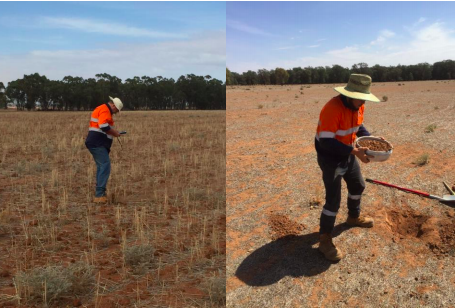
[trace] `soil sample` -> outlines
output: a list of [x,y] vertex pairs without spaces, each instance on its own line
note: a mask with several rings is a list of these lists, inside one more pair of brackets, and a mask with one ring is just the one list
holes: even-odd
[[375,151],[382,151],[386,152],[392,150],[392,146],[388,143],[386,141],[378,140],[366,139],[362,139],[364,140],[360,140],[356,143],[361,147],[366,147],[370,149],[368,150]]

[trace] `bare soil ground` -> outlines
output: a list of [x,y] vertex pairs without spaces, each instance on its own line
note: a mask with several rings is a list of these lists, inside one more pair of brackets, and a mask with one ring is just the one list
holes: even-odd
[[[227,167],[226,171],[227,215],[227,307],[455,307],[455,209],[436,201],[390,188],[368,183],[362,199],[362,212],[375,218],[375,226],[371,229],[349,228],[344,222],[347,216],[346,197],[343,198],[334,233],[334,242],[347,256],[338,263],[327,262],[317,250],[319,222],[325,194],[321,172],[316,161],[314,138],[320,110],[329,99],[337,94],[333,89],[336,85],[326,85],[229,87],[227,91]],[[387,97],[387,102],[375,103],[367,102],[364,123],[373,136],[382,136],[395,146],[389,161],[361,164],[363,176],[438,195],[448,194],[442,180],[452,186],[455,182],[455,81],[419,82],[373,83],[372,92],[379,98]],[[348,196],[344,183],[342,196]]]
[[122,139],[122,148],[116,139],[111,150],[112,171],[108,186],[109,205],[96,205],[91,202],[94,194],[96,166],[84,143],[91,112],[0,112],[0,202],[0,307],[183,307],[208,307],[225,306],[225,111],[164,111],[160,112],[123,112],[114,118],[117,129],[129,131]]

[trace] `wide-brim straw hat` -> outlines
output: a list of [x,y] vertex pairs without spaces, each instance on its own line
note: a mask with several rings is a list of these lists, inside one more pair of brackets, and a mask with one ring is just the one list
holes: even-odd
[[123,104],[121,100],[118,98],[113,98],[109,96],[110,99],[114,104],[119,111],[123,108]]
[[372,81],[371,77],[369,75],[361,74],[351,74],[348,82],[345,87],[335,87],[334,90],[350,98],[368,101],[377,102],[381,102],[378,98],[370,92],[370,88]]

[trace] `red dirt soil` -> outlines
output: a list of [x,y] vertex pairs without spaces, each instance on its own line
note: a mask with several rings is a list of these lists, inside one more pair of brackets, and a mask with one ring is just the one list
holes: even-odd
[[[259,86],[235,86],[227,88],[227,143],[226,148],[227,238],[227,307],[376,307],[379,303],[385,307],[455,307],[455,276],[454,259],[455,209],[438,202],[394,189],[368,183],[362,198],[362,213],[375,218],[375,225],[372,229],[349,228],[343,223],[347,216],[346,201],[347,190],[343,183],[341,207],[337,217],[333,241],[347,256],[337,264],[327,263],[317,250],[319,223],[325,192],[314,148],[314,138],[319,114],[325,103],[337,94],[333,88],[342,84],[326,85]],[[385,83],[374,83],[371,90],[377,97],[388,96],[387,102],[366,104],[364,125],[373,136],[382,136],[394,145],[394,154],[387,162],[361,164],[362,176],[438,195],[448,194],[441,181],[455,187],[455,150],[454,143],[455,81],[444,81]],[[418,165],[419,158],[424,155],[430,158],[428,164]],[[435,127],[434,132],[425,132],[428,125]]]

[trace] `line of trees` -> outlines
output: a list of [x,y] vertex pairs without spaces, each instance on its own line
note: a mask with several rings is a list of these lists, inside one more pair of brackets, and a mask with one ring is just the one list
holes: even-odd
[[161,77],[150,77],[146,76],[127,79],[123,82],[118,78],[105,73],[95,75],[96,78],[86,78],[67,76],[60,80],[49,80],[46,76],[35,73],[8,83],[6,87],[0,81],[0,106],[6,108],[7,104],[12,103],[20,110],[92,110],[97,106],[108,101],[110,96],[121,98],[126,110],[169,110],[200,109],[204,110],[215,109],[226,109],[226,84],[221,81],[210,76],[198,76],[191,74],[179,77],[177,81]]
[[405,81],[438,80],[442,80],[455,79],[455,61],[451,60],[444,60],[431,65],[428,63],[421,63],[414,65],[407,65],[387,66],[376,65],[369,67],[367,63],[362,63],[354,64],[351,69],[343,67],[339,65],[314,67],[309,66],[304,68],[298,67],[286,70],[282,68],[278,68],[270,70],[260,68],[257,72],[249,70],[240,74],[226,69],[226,85],[251,85],[260,84],[264,85],[273,84],[279,85],[288,84],[310,84],[333,83],[343,83],[347,82],[351,73],[367,74],[371,76],[374,82]]

